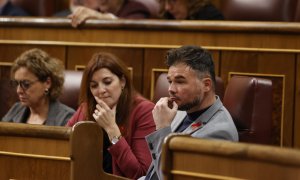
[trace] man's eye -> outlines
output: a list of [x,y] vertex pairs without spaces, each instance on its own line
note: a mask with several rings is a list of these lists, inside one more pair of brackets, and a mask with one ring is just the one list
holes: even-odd
[[185,82],[183,81],[176,81],[177,84],[183,84]]

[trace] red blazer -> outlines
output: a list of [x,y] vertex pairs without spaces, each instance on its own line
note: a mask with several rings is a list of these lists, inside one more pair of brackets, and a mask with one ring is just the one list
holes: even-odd
[[[146,174],[149,167],[152,161],[151,156],[146,144],[145,136],[155,131],[155,124],[153,119],[152,112],[154,105],[151,101],[147,100],[140,96],[137,96],[135,99],[137,103],[133,108],[131,112],[129,121],[129,125],[131,129],[126,137],[122,137],[117,144],[109,147],[108,150],[112,157],[112,164],[113,174],[129,178],[136,179]],[[81,121],[85,119],[86,109],[86,104],[82,103],[72,118],[68,121],[67,126],[73,126],[76,122]]]

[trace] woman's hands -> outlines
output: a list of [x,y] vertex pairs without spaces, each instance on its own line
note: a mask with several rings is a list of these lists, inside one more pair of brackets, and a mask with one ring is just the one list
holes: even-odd
[[97,97],[95,97],[95,99],[97,103],[96,108],[94,112],[93,116],[97,123],[105,130],[108,135],[110,140],[114,137],[117,137],[121,135],[120,129],[119,128],[116,122],[116,105],[115,107],[111,109],[106,103]]

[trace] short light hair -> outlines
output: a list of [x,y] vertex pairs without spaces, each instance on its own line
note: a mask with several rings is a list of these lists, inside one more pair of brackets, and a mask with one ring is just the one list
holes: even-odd
[[50,100],[54,100],[58,98],[60,95],[62,91],[64,82],[64,67],[61,61],[55,58],[49,56],[46,52],[36,48],[26,51],[19,56],[14,62],[11,71],[11,75],[13,79],[15,73],[19,68],[24,67],[26,68],[32,73],[40,80],[38,81],[45,82],[49,77],[51,80],[52,84],[49,90],[49,96]]

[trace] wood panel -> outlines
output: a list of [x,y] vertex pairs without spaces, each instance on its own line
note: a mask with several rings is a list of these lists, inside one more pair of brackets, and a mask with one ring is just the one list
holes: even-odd
[[296,76],[296,85],[295,102],[295,106],[294,110],[295,114],[294,131],[294,147],[300,148],[300,133],[299,129],[300,125],[300,82],[300,54],[297,54],[297,59]]
[[57,58],[63,62],[64,66],[66,66],[65,55],[65,48],[62,46],[51,46],[38,44],[32,45],[12,44],[0,44],[0,78],[4,77],[5,78],[11,77],[10,76],[10,71],[11,63],[24,52],[30,49],[35,48],[39,48],[45,51],[50,55],[53,57]]
[[101,128],[96,123],[89,121],[76,123],[73,128],[38,125],[32,125],[20,123],[10,123],[0,122],[0,167],[1,171],[0,175],[0,179],[30,179],[34,180],[47,179],[51,180],[56,179],[62,180],[69,179],[75,180],[90,179],[127,179],[110,174],[104,173],[102,166],[102,160],[103,136]]
[[174,45],[193,44],[205,46],[234,47],[272,48],[277,49],[300,49],[299,35],[300,31],[300,27],[298,23],[265,22],[245,22],[223,21],[178,21],[156,20],[120,20],[116,21],[90,20],[83,26],[77,29],[71,28],[70,19],[42,18],[12,18],[2,17],[0,20],[0,34],[1,40],[29,40],[34,41],[38,40],[49,41],[63,41],[70,42],[120,44],[142,45],[165,46]]
[[140,92],[142,92],[142,88],[143,62],[143,49],[139,48],[129,48],[107,47],[101,47],[85,46],[75,47],[69,46],[68,49],[67,55],[67,59],[66,61],[68,62],[67,67],[69,69],[75,69],[76,66],[85,66],[89,61],[92,57],[93,54],[99,52],[108,52],[114,54],[124,62],[128,67],[132,68],[133,79],[133,83],[136,89]]
[[[226,85],[229,73],[234,72],[239,73],[262,74],[273,81],[274,89],[273,101],[274,103],[273,113],[274,135],[274,144],[286,146],[293,146],[293,117],[294,109],[293,98],[294,91],[293,86],[295,70],[295,53],[285,53],[257,51],[232,50],[220,49],[209,47],[207,48],[212,52],[216,67],[216,75],[221,76]],[[119,57],[132,69],[133,75],[133,82],[138,91],[148,98],[150,98],[151,91],[150,89],[152,81],[151,77],[154,69],[167,69],[164,57],[167,50],[171,48],[148,48],[142,47],[138,48],[105,46],[87,45],[77,46],[79,45],[65,44],[67,45],[54,46],[50,46],[53,50],[53,52],[60,52],[67,55],[65,60],[67,69],[75,69],[76,66],[85,66],[93,54],[100,51],[109,52],[115,54]],[[8,52],[12,55],[12,51],[8,48]],[[273,75],[281,76],[283,77],[272,77]],[[54,50],[58,47],[58,51]],[[23,48],[22,45],[17,45]]]
[[144,83],[143,86],[144,89],[143,92],[144,95],[149,95],[149,99],[150,98],[151,90],[151,76],[153,69],[167,69],[167,67],[165,63],[165,58],[166,51],[169,49],[147,49],[145,50],[144,59],[144,67],[143,78],[144,82],[150,82],[148,83]]
[[39,48],[47,52],[48,54],[61,60],[65,63],[65,48],[62,46],[58,46],[44,45],[39,43],[35,44],[22,44],[18,43],[16,44],[0,44],[0,62],[12,62],[20,55],[27,50],[35,48]]
[[[294,89],[289,87],[293,86],[295,70],[295,55],[293,54],[278,53],[256,52],[237,52],[229,51],[227,52],[222,52],[221,67],[221,76],[224,80],[225,84],[229,83],[228,82],[228,73],[247,73],[255,75],[260,75],[264,78],[272,79],[273,85],[273,123],[275,134],[276,139],[282,139],[279,141],[274,139],[275,144],[280,144],[284,146],[292,146],[293,142],[292,141],[293,132],[289,130],[293,128],[293,115]],[[285,70],[289,69],[289,71]]]
[[[161,46],[191,44],[206,46],[235,47],[254,47],[286,49],[288,48],[292,49],[300,47],[297,34],[283,34],[279,35],[273,33],[267,34],[243,32],[210,32],[204,31],[200,33],[193,30],[185,32],[175,31],[166,29],[166,30],[141,31],[133,29],[132,30],[108,29],[91,29],[87,30],[69,29],[64,29],[57,27],[56,33],[53,33],[53,29],[41,28],[22,28],[21,32],[19,28],[10,27],[10,28],[1,27],[0,30],[0,36],[4,40],[14,40],[18,39],[23,40],[35,40],[56,41],[79,42],[92,42],[97,43],[97,42],[113,44],[132,44],[132,46],[138,45],[157,45]],[[287,41],[282,41],[283,37]],[[175,37],[183,37],[181,38],[173,38]]]
[[0,158],[1,176],[0,174],[1,179],[22,179],[39,180],[41,179],[50,180],[54,179],[59,180],[66,180],[70,179],[71,170],[69,161],[55,160],[34,158],[30,157],[20,157],[5,155],[0,154]]
[[[275,100],[276,108],[273,115],[278,119],[282,116],[282,126],[276,125],[276,127],[280,127],[277,132],[281,131],[282,145],[287,146],[300,146],[297,142],[299,135],[298,128],[293,126],[300,122],[297,111],[298,103],[293,99],[298,97],[299,82],[297,73],[299,68],[296,64],[296,54],[300,54],[300,43],[299,39],[300,29],[299,23],[255,22],[209,21],[175,21],[153,20],[120,20],[114,21],[104,20],[90,20],[84,25],[77,29],[72,28],[69,19],[43,18],[16,18],[0,17],[0,24],[0,58],[0,62],[6,62],[10,59],[14,59],[22,51],[17,48],[32,47],[53,47],[60,49],[58,57],[64,60],[68,69],[73,69],[77,64],[84,65],[95,51],[102,50],[112,52],[120,56],[128,66],[132,66],[134,85],[145,96],[150,98],[151,71],[156,68],[167,68],[164,64],[164,54],[166,50],[186,44],[200,45],[213,52],[216,66],[216,74],[221,76],[226,83],[229,72],[236,72],[284,76],[273,80],[276,85]],[[0,69],[0,74],[7,75],[9,71],[6,64],[4,69]],[[7,47],[16,45],[17,51]],[[53,55],[58,52],[50,50]],[[285,102],[279,107],[280,101]],[[280,97],[280,92],[285,93]]]
[[[154,69],[163,69],[167,70],[166,61],[165,57],[166,53],[171,47],[167,48],[145,48],[144,61],[144,69],[143,76],[144,82],[150,82],[148,83],[143,83],[144,91],[143,89],[143,94],[150,99],[151,99],[151,83],[154,83],[155,79],[152,79],[151,76],[153,73]],[[215,67],[216,75],[219,76],[220,52],[221,51],[213,50],[208,51],[211,53],[215,64]]]
[[11,75],[11,70],[10,72],[12,64],[13,63],[1,62],[0,63],[0,79],[9,79]]
[[212,4],[217,8],[220,9],[221,7],[221,0],[211,0]]
[[300,178],[300,152],[294,149],[282,148],[271,146],[258,145],[215,140],[215,141],[187,136],[174,135],[168,137],[164,142],[162,156],[162,168],[164,179],[186,179],[190,180],[195,179],[212,179],[227,180],[232,179],[236,180],[247,179],[272,179],[276,180],[287,179],[292,180]]
[[69,146],[69,142],[65,140],[51,139],[44,139],[37,137],[27,137],[5,136],[0,136],[1,147],[1,151],[5,151],[19,153],[31,154],[29,153],[40,155],[58,156],[62,156],[66,157],[69,156],[70,152]]
[[32,125],[28,125],[17,123],[4,123],[2,122],[0,126],[0,166],[1,168],[0,179],[54,179],[70,179],[71,173],[71,166],[70,151],[69,137],[71,132],[67,128],[61,127],[51,127]]

